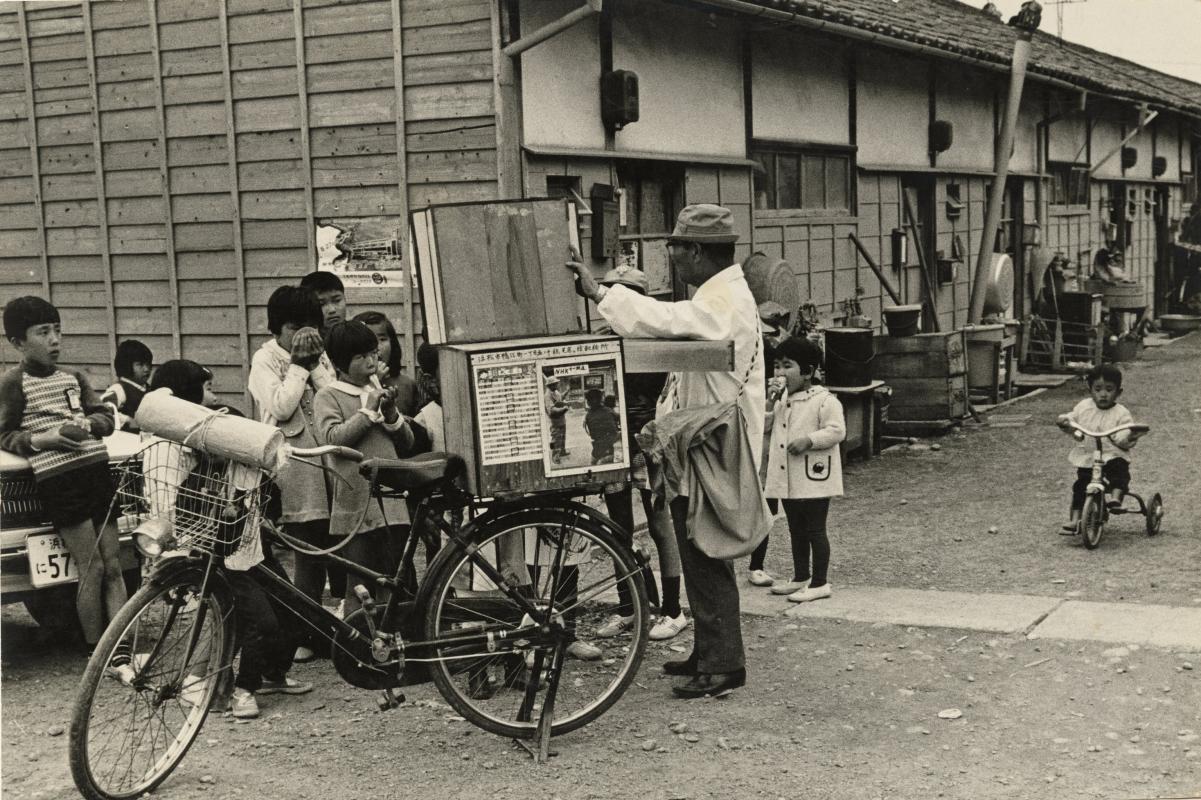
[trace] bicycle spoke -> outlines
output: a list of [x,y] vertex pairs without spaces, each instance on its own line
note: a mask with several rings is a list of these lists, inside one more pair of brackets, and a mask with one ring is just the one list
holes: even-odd
[[[435,662],[429,667],[439,690],[463,716],[485,729],[508,736],[533,737],[544,705],[550,710],[553,733],[562,733],[587,723],[613,704],[632,680],[645,647],[648,618],[642,575],[633,556],[597,521],[576,508],[532,509],[509,513],[471,531],[470,548],[455,552],[437,567],[426,617],[426,637],[432,641]],[[464,595],[462,581],[475,573],[476,561],[494,549],[497,542],[507,542],[510,562],[515,538],[524,542],[524,565],[530,574],[532,597],[525,597],[538,611],[537,617],[527,616],[509,595],[484,597]],[[596,641],[604,655],[599,661],[581,662],[566,653],[573,641],[589,637],[606,612],[628,604],[635,621],[625,638]],[[508,631],[511,636],[502,652],[489,652],[487,641],[463,644],[455,639],[474,628]],[[551,674],[546,671],[557,651],[557,696],[553,706],[546,705]],[[527,635],[512,635],[524,618],[536,622]],[[493,568],[508,577],[518,565],[508,563]],[[552,623],[547,633],[541,627],[547,620]]]

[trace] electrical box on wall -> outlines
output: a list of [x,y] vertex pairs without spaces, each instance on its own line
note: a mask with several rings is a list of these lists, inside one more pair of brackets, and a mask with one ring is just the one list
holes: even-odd
[[639,91],[637,74],[629,70],[613,70],[602,75],[600,83],[601,97],[601,113],[602,121],[606,128],[612,130],[620,130],[626,125],[639,119]]
[[593,215],[592,220],[591,254],[594,259],[607,259],[617,255],[619,248],[619,223],[620,208],[616,189],[610,185],[597,183],[592,186],[590,196]]

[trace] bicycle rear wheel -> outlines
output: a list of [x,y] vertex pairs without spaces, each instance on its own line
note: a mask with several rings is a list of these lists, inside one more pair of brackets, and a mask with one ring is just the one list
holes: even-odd
[[[69,745],[70,765],[76,787],[89,800],[120,800],[139,797],[157,787],[183,758],[200,730],[220,686],[228,676],[233,647],[232,599],[213,581],[202,595],[205,571],[201,568],[184,568],[147,583],[125,605],[108,626],[85,670],[73,709]],[[131,671],[120,677],[110,664],[117,653],[129,653]]]
[[[532,509],[487,521],[469,537],[472,553],[456,545],[444,551],[431,567],[425,609],[425,635],[430,641],[458,636],[476,640],[434,644],[430,672],[439,691],[458,712],[475,725],[496,734],[516,738],[534,738],[547,695],[551,664],[557,657],[561,664],[554,701],[552,736],[570,732],[598,718],[620,698],[635,676],[646,648],[649,618],[644,579],[634,555],[596,521],[568,508]],[[494,564],[500,543],[520,541],[525,559],[514,582],[530,580],[522,590],[549,624],[541,626],[474,564],[481,557]],[[626,633],[617,638],[597,639],[594,632],[617,611],[630,618]],[[599,659],[584,661],[571,657],[565,650],[576,640],[601,646]]]
[[1099,493],[1091,493],[1086,498],[1082,510],[1079,524],[1083,542],[1087,549],[1095,549],[1101,541],[1105,520],[1104,496]]

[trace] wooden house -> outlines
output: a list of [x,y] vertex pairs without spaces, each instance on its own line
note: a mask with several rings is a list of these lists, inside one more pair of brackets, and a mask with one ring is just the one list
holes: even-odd
[[[242,392],[250,355],[266,333],[264,305],[271,290],[310,271],[317,260],[316,229],[336,221],[394,219],[400,254],[406,254],[408,211],[441,202],[549,195],[573,198],[598,271],[617,258],[642,265],[660,295],[677,294],[661,242],[684,203],[717,202],[732,208],[744,233],[741,255],[761,250],[789,261],[802,291],[829,317],[851,296],[879,323],[883,292],[847,237],[853,232],[885,270],[891,270],[890,232],[902,224],[908,194],[926,252],[946,263],[932,292],[943,328],[965,323],[1015,30],[998,19],[954,0],[894,3],[889,0],[236,0],[99,0],[0,4],[0,276],[8,296],[37,292],[61,307],[69,336],[65,355],[104,383],[116,341],[134,336],[151,345],[157,360],[189,356],[215,369],[218,391],[234,399]],[[1170,225],[1196,191],[1201,86],[1036,33],[1012,158],[999,244],[1013,252],[1017,273],[1013,313],[1029,312],[1028,243],[1077,261],[1116,241],[1153,307],[1162,287]],[[349,291],[351,309],[381,308],[395,318],[410,363],[422,319],[408,280]],[[914,247],[891,277],[905,301],[917,302],[924,293]],[[637,76],[638,119],[622,123],[629,110],[630,72]]]

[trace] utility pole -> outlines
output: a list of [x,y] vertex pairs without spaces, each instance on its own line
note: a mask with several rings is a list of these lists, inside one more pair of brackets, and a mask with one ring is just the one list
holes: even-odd
[[1010,86],[1001,133],[997,141],[994,157],[994,176],[986,208],[985,224],[975,268],[975,278],[972,287],[968,321],[979,323],[983,316],[985,299],[992,268],[994,245],[1008,173],[1008,168],[1033,34],[1038,28],[1041,21],[1041,7],[1036,0],[1028,0],[1022,4],[1020,12],[1008,21],[1018,30],[1013,52]]

